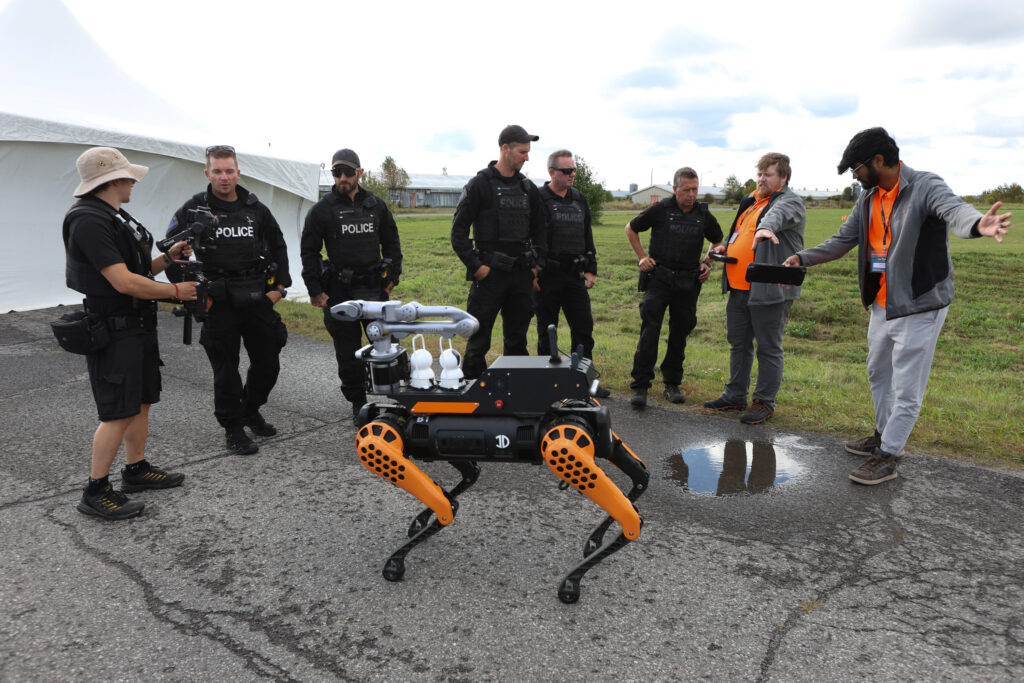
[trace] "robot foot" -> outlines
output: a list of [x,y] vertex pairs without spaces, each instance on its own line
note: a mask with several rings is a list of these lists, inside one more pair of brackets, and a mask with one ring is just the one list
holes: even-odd
[[584,574],[604,559],[619,550],[631,541],[621,532],[615,539],[596,549],[587,555],[586,559],[570,571],[563,579],[558,591],[558,599],[565,604],[571,604],[578,601],[580,594],[580,584]]
[[[409,551],[447,526],[436,518],[429,524],[424,527],[391,555],[388,559],[382,571],[383,577],[387,580],[393,582],[399,581],[403,578],[405,571],[404,560]],[[458,511],[458,500],[450,499],[453,516]]]

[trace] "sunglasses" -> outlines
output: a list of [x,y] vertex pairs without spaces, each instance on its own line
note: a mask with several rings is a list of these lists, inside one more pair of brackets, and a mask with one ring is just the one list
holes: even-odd
[[572,175],[577,171],[576,167],[564,168],[559,168],[551,167],[551,171],[552,170],[560,172],[565,175]]
[[335,178],[339,178],[343,175],[348,178],[354,177],[357,173],[357,169],[352,168],[339,165],[331,169],[331,173]]
[[225,152],[235,154],[236,149],[232,146],[226,145],[214,145],[206,148],[206,155],[208,156],[214,153],[219,152]]

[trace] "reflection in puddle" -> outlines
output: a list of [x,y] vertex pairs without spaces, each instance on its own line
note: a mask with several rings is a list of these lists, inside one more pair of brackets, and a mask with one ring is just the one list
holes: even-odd
[[668,461],[671,478],[681,485],[698,494],[721,496],[746,493],[751,494],[763,493],[773,486],[797,477],[803,472],[803,467],[790,457],[786,448],[777,448],[772,443],[758,441],[729,440],[725,444],[688,450],[670,457]]

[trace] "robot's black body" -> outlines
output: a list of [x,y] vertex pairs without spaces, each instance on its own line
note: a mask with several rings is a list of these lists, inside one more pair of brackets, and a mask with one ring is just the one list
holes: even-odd
[[[477,326],[476,320],[461,310],[448,307],[426,307],[416,303],[348,301],[332,308],[332,315],[341,320],[371,319],[366,331],[371,344],[357,353],[368,364],[368,392],[388,397],[389,401],[367,403],[360,412],[356,448],[364,466],[423,501],[428,507],[410,524],[409,541],[390,557],[382,573],[387,580],[398,581],[404,575],[404,556],[416,545],[452,522],[458,507],[456,497],[471,486],[479,475],[478,461],[547,464],[564,482],[563,486],[577,489],[604,509],[609,515],[591,534],[584,549],[584,560],[563,579],[558,596],[566,604],[578,600],[580,579],[591,567],[639,536],[642,523],[633,503],[646,489],[649,477],[646,467],[612,431],[608,410],[590,397],[598,375],[589,360],[573,355],[500,357],[475,380],[463,380],[454,368],[439,383],[429,379],[411,380],[408,352],[392,340],[416,333],[469,337]],[[446,460],[462,474],[462,481],[446,492],[411,460]],[[594,460],[608,460],[632,480],[632,489],[624,495]],[[622,532],[613,540],[603,544],[603,536],[614,520],[622,526]],[[451,321],[423,320],[440,316]]]

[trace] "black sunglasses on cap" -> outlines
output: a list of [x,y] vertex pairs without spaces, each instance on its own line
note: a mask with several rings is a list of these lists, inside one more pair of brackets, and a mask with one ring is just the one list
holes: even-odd
[[339,165],[332,168],[331,171],[332,175],[337,179],[343,175],[348,178],[354,177],[357,173],[357,169],[352,168]]
[[558,171],[566,175],[570,175],[576,173],[576,167],[564,168],[559,168],[551,167],[551,170]]
[[206,155],[208,156],[214,153],[223,151],[228,153],[235,154],[236,150],[233,146],[225,145],[214,145],[206,148]]

